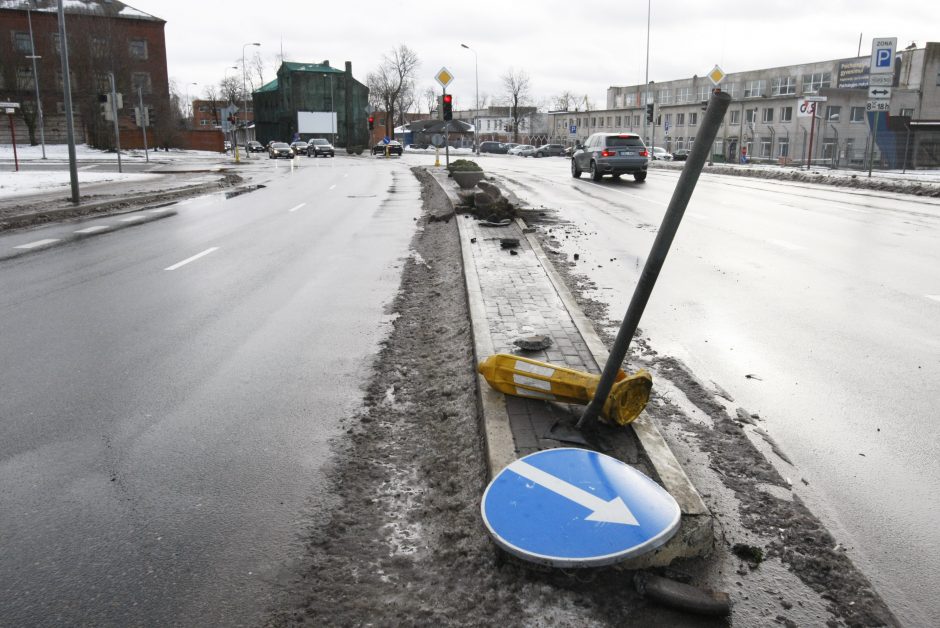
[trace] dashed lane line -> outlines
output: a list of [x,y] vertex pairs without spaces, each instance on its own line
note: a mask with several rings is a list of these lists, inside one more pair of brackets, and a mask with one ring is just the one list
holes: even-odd
[[164,269],[167,271],[173,271],[183,266],[210,254],[218,249],[220,247],[212,247],[193,256],[175,264]]
[[13,247],[13,248],[18,249],[31,249],[40,247],[48,245],[60,241],[60,239],[43,239],[37,241]]
[[332,189],[336,188],[336,184],[332,184],[334,185],[330,186],[329,190],[334,190]]
[[294,212],[302,208],[307,204],[305,202],[297,205],[288,210],[288,212]]
[[146,216],[140,215],[133,215],[135,216],[130,216],[123,218],[122,218],[118,221],[122,222],[131,222],[143,219]]
[[109,225],[97,225],[78,230],[73,233],[80,234],[88,234],[93,233],[111,228]]

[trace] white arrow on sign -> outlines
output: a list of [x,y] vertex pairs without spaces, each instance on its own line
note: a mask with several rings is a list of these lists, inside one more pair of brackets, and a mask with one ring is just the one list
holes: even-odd
[[521,460],[517,460],[506,467],[510,470],[524,478],[536,483],[549,490],[592,511],[585,519],[591,521],[629,525],[640,525],[633,514],[619,496],[612,500],[606,501],[533,466]]

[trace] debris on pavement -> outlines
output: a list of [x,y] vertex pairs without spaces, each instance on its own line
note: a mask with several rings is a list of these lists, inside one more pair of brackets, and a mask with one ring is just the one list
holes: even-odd
[[523,350],[530,351],[535,351],[547,349],[552,346],[553,342],[551,337],[547,335],[534,335],[514,340],[513,344]]
[[641,595],[662,604],[693,613],[710,616],[727,616],[731,610],[731,602],[728,594],[724,592],[714,592],[641,571],[635,574],[634,581],[637,592]]
[[501,248],[506,249],[517,248],[520,244],[518,239],[514,238],[501,238],[500,241]]

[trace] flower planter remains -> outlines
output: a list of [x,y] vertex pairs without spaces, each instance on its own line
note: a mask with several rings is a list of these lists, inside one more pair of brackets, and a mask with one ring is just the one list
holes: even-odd
[[456,171],[452,172],[452,177],[462,189],[472,189],[478,183],[484,179],[485,173],[481,170],[476,171]]

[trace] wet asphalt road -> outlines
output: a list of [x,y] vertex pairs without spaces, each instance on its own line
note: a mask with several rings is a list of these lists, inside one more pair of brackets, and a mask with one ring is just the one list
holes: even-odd
[[[905,625],[930,625],[940,610],[940,527],[940,424],[936,421],[940,382],[940,201],[903,195],[856,192],[831,187],[781,183],[736,177],[702,176],[640,326],[657,351],[683,359],[707,386],[713,381],[733,396],[736,406],[761,414],[764,427],[796,465],[774,459],[778,467],[847,549]],[[586,275],[598,287],[588,295],[609,305],[610,319],[622,318],[678,177],[678,171],[652,170],[646,183],[574,180],[564,159],[527,159],[498,156],[480,159],[486,170],[510,177],[509,186],[531,205],[558,210],[558,218],[572,222],[574,228],[554,230],[570,260],[580,254],[574,271]]]
[[[0,265],[0,625],[256,625],[300,552],[303,530],[332,507],[323,476],[329,460],[328,440],[359,403],[370,360],[389,322],[384,308],[394,296],[420,205],[418,186],[401,161],[334,159],[300,160],[297,170],[265,160],[253,166],[271,173],[265,189],[226,200],[222,195],[203,197],[178,206],[176,216],[34,252]],[[109,222],[96,220],[69,225],[75,230]],[[0,250],[13,244],[12,235],[0,237]],[[43,240],[46,230],[29,232]]]

